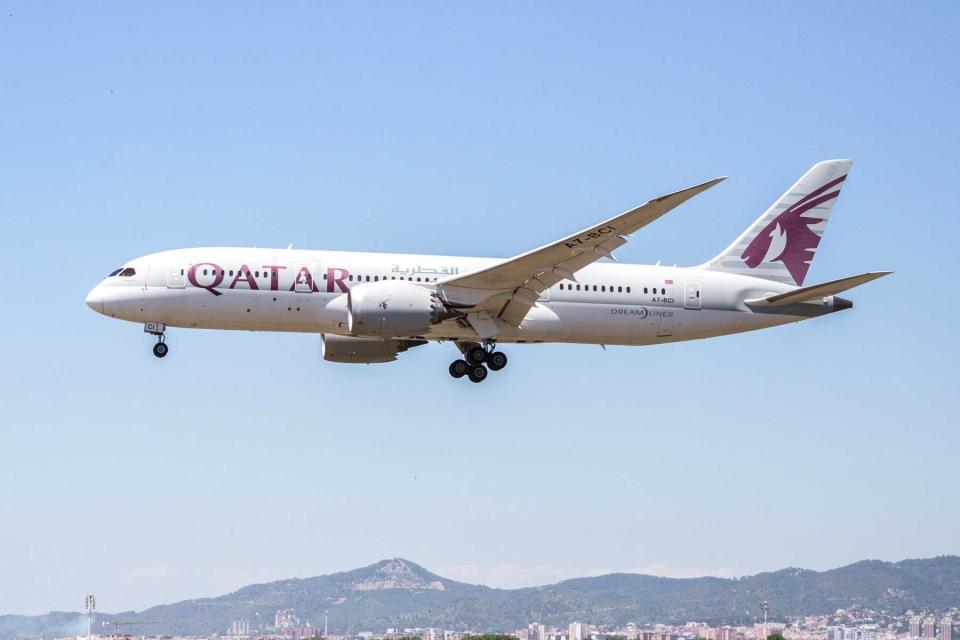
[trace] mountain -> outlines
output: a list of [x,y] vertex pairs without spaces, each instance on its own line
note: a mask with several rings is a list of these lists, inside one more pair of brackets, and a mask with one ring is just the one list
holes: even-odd
[[[750,622],[758,600],[774,602],[777,617],[828,613],[855,605],[900,614],[908,609],[960,607],[960,556],[943,556],[894,563],[870,560],[823,572],[792,568],[735,579],[706,577],[681,579],[622,573],[568,580],[547,586],[507,590],[456,582],[433,574],[415,563],[395,557],[357,570],[323,576],[251,585],[221,597],[189,600],[136,612],[96,616],[96,629],[105,620],[157,621],[159,626],[129,627],[128,631],[186,635],[224,633],[232,620],[245,619],[254,624],[257,617],[271,622],[277,609],[293,608],[302,621],[322,626],[324,611],[329,611],[331,634],[380,631],[390,627],[437,627],[462,630],[512,630],[538,619],[547,624],[564,625],[575,619],[601,625],[699,620],[714,623]],[[58,636],[84,633],[85,620],[80,613],[53,612],[42,616],[0,616],[0,640],[29,636]]]

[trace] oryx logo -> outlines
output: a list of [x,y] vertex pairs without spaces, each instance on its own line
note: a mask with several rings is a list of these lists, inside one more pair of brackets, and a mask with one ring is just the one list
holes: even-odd
[[379,308],[383,310],[387,310],[388,306],[389,298],[381,301],[378,305]]
[[784,264],[796,284],[801,285],[805,277],[820,239],[822,231],[816,231],[811,228],[823,222],[826,218],[818,216],[812,209],[837,197],[840,191],[838,187],[846,179],[844,175],[811,192],[789,207],[773,219],[748,245],[741,256],[750,268],[755,268],[765,262],[773,262],[778,261]]

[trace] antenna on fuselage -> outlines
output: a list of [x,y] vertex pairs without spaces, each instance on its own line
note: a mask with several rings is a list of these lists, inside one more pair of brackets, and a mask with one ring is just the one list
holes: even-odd
[[293,247],[293,243],[290,243],[287,248],[287,250],[291,250]]

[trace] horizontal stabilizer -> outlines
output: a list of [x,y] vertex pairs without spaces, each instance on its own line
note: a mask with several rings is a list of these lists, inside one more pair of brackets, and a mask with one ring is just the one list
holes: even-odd
[[820,299],[831,296],[887,275],[894,273],[890,271],[879,271],[866,273],[799,288],[785,293],[771,295],[766,297],[745,300],[745,304],[752,306],[780,306],[805,302]]

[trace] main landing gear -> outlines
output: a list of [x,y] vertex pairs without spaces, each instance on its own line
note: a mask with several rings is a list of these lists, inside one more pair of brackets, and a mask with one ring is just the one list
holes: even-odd
[[166,356],[170,348],[165,344],[165,325],[162,323],[149,322],[144,324],[144,332],[157,336],[157,341],[152,350],[154,355],[158,358],[162,358]]
[[502,352],[495,350],[495,341],[485,341],[482,345],[474,343],[455,343],[465,358],[453,361],[449,367],[449,372],[452,377],[459,378],[466,376],[474,383],[480,383],[488,377],[488,370],[499,371],[507,365],[507,356]]

